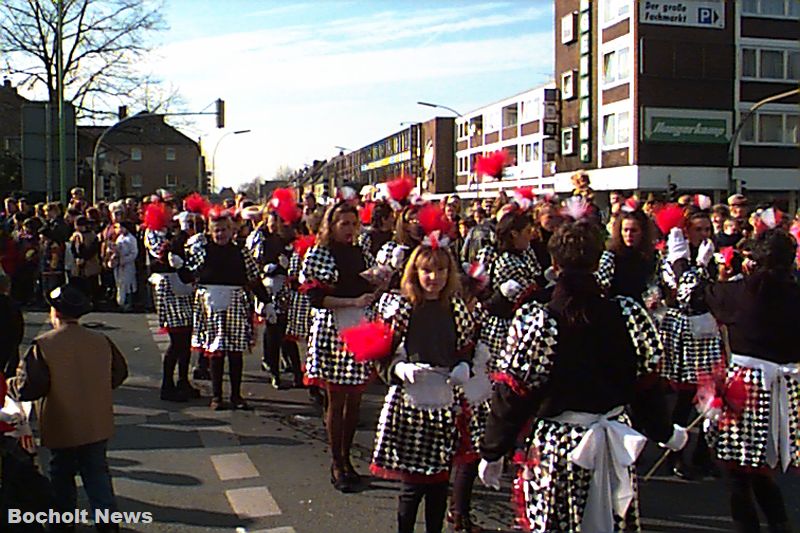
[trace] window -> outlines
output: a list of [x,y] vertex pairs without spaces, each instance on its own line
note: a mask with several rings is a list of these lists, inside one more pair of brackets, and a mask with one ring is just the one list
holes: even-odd
[[602,7],[603,11],[603,25],[605,26],[613,24],[624,18],[629,17],[630,8],[630,4],[629,0],[603,0]]
[[134,161],[141,161],[142,159],[142,152],[141,148],[137,147],[132,147],[131,150],[131,160]]
[[561,79],[561,83],[562,99],[570,99],[575,97],[575,92],[574,88],[575,82],[575,72],[571,70],[562,74]]
[[574,12],[564,16],[561,20],[561,40],[562,44],[566,44],[572,42],[575,38],[575,16]]
[[783,141],[782,123],[783,119],[782,115],[776,114],[770,114],[764,113],[759,115],[758,133],[760,142],[775,143],[779,143]]
[[784,143],[795,144],[800,143],[800,116],[794,115],[786,115],[785,119],[784,138]]
[[[800,128],[798,124],[800,117],[795,113],[775,111],[762,111],[752,116],[742,127],[740,138],[742,144],[762,144],[796,146],[800,140]],[[743,109],[741,113],[747,113]]]
[[167,187],[176,187],[178,181],[177,176],[167,174],[166,178],[165,183]]
[[539,161],[540,159],[540,142],[536,142],[532,144],[532,160],[535,161]]
[[176,159],[176,149],[173,147],[167,147],[166,150],[166,160],[169,161],[175,161]]
[[800,50],[780,49],[774,48],[772,49],[750,47],[742,49],[741,56],[742,68],[742,78],[765,80],[785,80],[796,81],[800,79]]
[[142,187],[142,176],[138,174],[136,174],[131,176],[130,183],[131,187],[135,189],[138,189]]
[[606,53],[603,57],[603,82],[605,86],[609,85],[623,83],[627,81],[629,76],[629,49],[626,47],[618,50]]
[[770,17],[797,17],[800,13],[800,2],[797,0],[744,0],[742,10],[745,15],[750,15]]
[[614,113],[603,116],[603,149],[614,149],[622,147],[628,143],[630,127],[629,112]]
[[523,158],[524,162],[531,162],[532,160],[532,145],[530,144],[527,144],[523,145]]
[[569,155],[574,154],[573,131],[572,127],[563,129],[561,136],[561,149],[562,155]]

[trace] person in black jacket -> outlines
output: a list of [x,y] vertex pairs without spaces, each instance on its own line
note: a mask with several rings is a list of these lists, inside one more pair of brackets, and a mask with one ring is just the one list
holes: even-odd
[[632,420],[647,435],[673,449],[682,448],[688,439],[685,429],[672,425],[667,414],[664,397],[655,372],[663,351],[656,328],[646,311],[630,297],[605,298],[594,276],[603,246],[599,228],[586,221],[561,225],[548,244],[559,277],[549,304],[526,303],[514,317],[507,344],[509,355],[496,379],[491,408],[481,448],[480,476],[485,485],[498,488],[503,456],[512,448],[521,429],[532,416],[532,424],[521,453],[522,471],[515,487],[526,507],[519,510],[526,530],[541,532],[559,531],[608,532],[616,530],[637,530],[640,525],[634,464],[645,443],[645,437],[631,428]]
[[22,314],[17,306],[9,296],[10,288],[10,278],[0,270],[0,324],[3,324],[0,328],[0,371],[5,375],[12,376],[16,373],[16,369],[19,362],[19,347],[24,337],[24,322]]

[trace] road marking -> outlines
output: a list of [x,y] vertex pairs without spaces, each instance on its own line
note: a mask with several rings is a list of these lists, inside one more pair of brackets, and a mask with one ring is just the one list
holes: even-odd
[[261,475],[246,453],[234,453],[232,454],[212,455],[211,460],[221,481],[235,480],[258,477]]
[[250,531],[243,527],[239,527],[236,529],[236,533],[296,533],[296,530],[292,527],[281,527],[275,528]]
[[280,515],[281,511],[276,502],[267,488],[263,486],[257,487],[244,488],[227,490],[225,494],[234,512],[241,518],[256,518],[270,516]]

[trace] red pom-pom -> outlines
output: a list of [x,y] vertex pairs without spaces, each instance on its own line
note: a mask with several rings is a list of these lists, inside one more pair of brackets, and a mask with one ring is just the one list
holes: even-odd
[[387,187],[390,197],[397,202],[402,202],[406,200],[414,188],[415,187],[415,183],[413,179],[406,176],[402,175],[387,182]]
[[199,214],[203,216],[207,215],[210,208],[210,202],[196,191],[184,199],[184,209],[189,212]]
[[295,252],[303,259],[307,252],[316,243],[316,239],[315,235],[305,235],[297,238],[293,243],[293,247]]
[[478,175],[487,175],[495,179],[499,179],[502,177],[503,171],[510,161],[508,154],[505,150],[500,150],[485,156],[478,156],[475,165],[475,170]]
[[345,329],[341,332],[341,337],[344,343],[346,350],[352,353],[357,362],[366,362],[380,359],[390,354],[393,335],[392,328],[383,322],[376,321],[374,322],[364,322],[358,325]]
[[273,191],[269,204],[271,209],[275,211],[285,223],[291,224],[302,218],[302,212],[297,205],[295,194],[293,190],[288,188],[280,188]]
[[426,235],[430,235],[437,230],[443,235],[448,235],[452,228],[452,222],[446,216],[442,208],[437,204],[427,204],[418,211],[418,220]]
[[160,231],[167,227],[172,217],[170,209],[167,205],[161,202],[152,202],[147,207],[144,214],[143,226],[147,229],[155,231]]
[[678,227],[682,227],[685,221],[684,209],[680,206],[676,204],[668,204],[658,210],[655,214],[655,220],[656,224],[664,236],[668,235],[671,229]]
[[720,253],[722,256],[724,263],[727,267],[730,267],[733,259],[735,255],[735,249],[731,246],[721,248]]
[[748,386],[745,382],[741,373],[737,373],[728,383],[724,393],[724,402],[734,416],[739,417],[744,412],[749,394]]
[[215,221],[220,220],[226,218],[233,218],[233,213],[231,209],[228,209],[221,205],[214,205],[209,208],[207,215],[210,221]]
[[372,215],[374,207],[374,202],[366,202],[363,206],[359,208],[359,217],[362,224],[367,225],[371,224]]

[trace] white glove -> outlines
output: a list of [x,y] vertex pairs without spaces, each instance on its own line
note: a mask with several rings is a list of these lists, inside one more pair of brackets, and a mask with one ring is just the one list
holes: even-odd
[[516,300],[523,291],[524,287],[514,280],[508,280],[502,284],[501,283],[500,290],[501,294],[510,300]]
[[671,264],[680,259],[689,259],[690,255],[689,244],[684,235],[682,229],[678,228],[673,228],[668,235],[667,244],[667,262]]
[[689,436],[686,429],[674,423],[674,429],[671,438],[665,443],[660,443],[659,446],[666,448],[672,451],[679,451],[685,447],[688,441]]
[[479,464],[478,474],[482,482],[486,487],[495,489],[496,490],[500,490],[500,479],[503,469],[503,460],[502,458],[491,463],[482,458]]
[[468,381],[470,377],[470,368],[468,363],[462,361],[455,366],[451,371],[450,376],[450,380],[452,384],[457,385],[462,385]]
[[392,254],[390,261],[390,265],[396,270],[399,270],[403,265],[404,260],[406,251],[404,246],[398,246],[393,249]]
[[24,415],[19,412],[8,413],[0,410],[0,421],[6,423],[10,425],[17,426],[24,423],[25,419]]
[[403,381],[413,384],[415,381],[415,375],[421,371],[430,369],[430,365],[421,363],[398,362],[394,368],[395,375]]
[[169,252],[167,257],[169,265],[173,268],[178,269],[182,268],[184,265],[184,261],[182,257],[176,254]]
[[703,267],[707,267],[714,255],[715,250],[713,242],[709,239],[705,239],[699,246],[696,261],[697,265]]
[[488,346],[485,342],[480,341],[476,345],[473,356],[473,367],[483,367],[485,368],[488,362],[491,357],[491,354]]
[[274,305],[271,303],[266,303],[263,308],[262,314],[266,321],[270,324],[277,324],[277,314]]
[[279,266],[273,263],[269,263],[271,264],[268,264],[263,267],[263,271],[265,275],[270,275],[274,273],[277,269],[278,267]]

